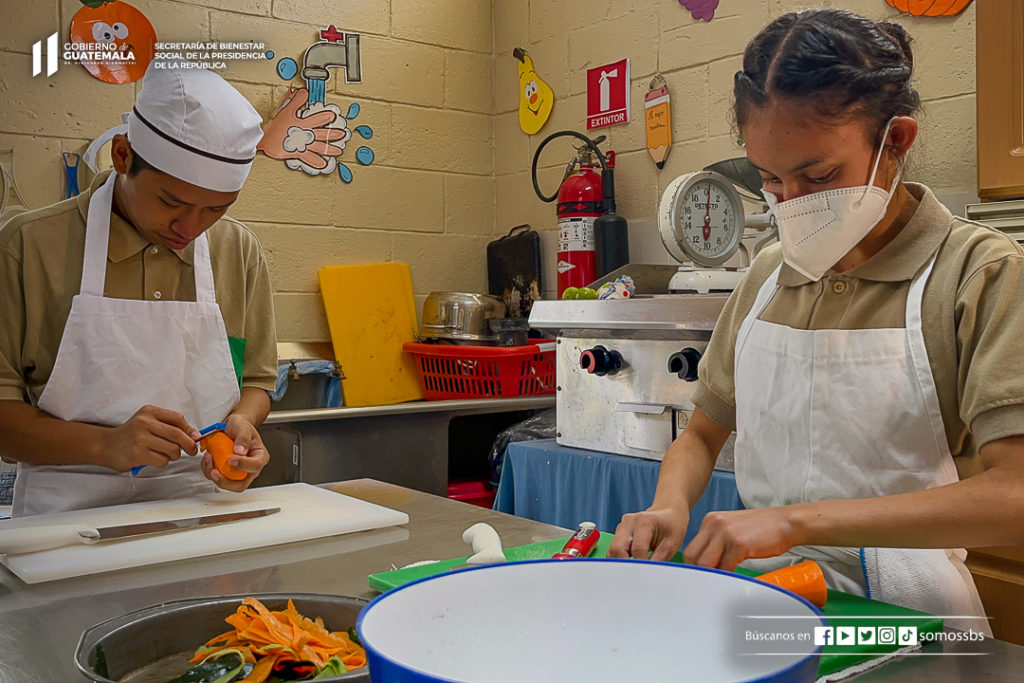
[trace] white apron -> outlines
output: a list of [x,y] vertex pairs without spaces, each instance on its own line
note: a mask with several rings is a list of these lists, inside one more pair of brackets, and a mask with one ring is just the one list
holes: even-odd
[[[751,311],[740,327],[735,350],[736,416],[735,472],[739,493],[746,508],[772,507],[819,500],[868,498],[911,492],[956,482],[958,475],[948,446],[922,332],[921,307],[924,289],[934,263],[934,257],[913,279],[906,302],[906,328],[853,330],[799,330],[757,319],[776,292],[780,265],[762,286]],[[942,616],[986,616],[972,578],[964,564],[966,550],[800,546],[781,556],[744,562],[743,566],[760,571],[773,570],[811,558],[822,564],[829,587]],[[986,619],[946,620],[949,625],[991,634]]]
[[[106,182],[94,192],[89,205],[80,293],[74,297],[52,373],[36,406],[59,419],[111,426],[122,425],[146,404],[177,411],[196,429],[221,421],[236,406],[240,395],[221,312],[216,300],[207,239],[205,233],[194,241],[195,302],[129,300],[104,298],[110,216],[116,173],[111,173]],[[20,462],[15,483],[13,516],[22,516],[192,495],[218,490],[202,473],[199,458],[184,456],[164,468],[146,467],[136,477],[100,466],[78,465],[34,465]]]

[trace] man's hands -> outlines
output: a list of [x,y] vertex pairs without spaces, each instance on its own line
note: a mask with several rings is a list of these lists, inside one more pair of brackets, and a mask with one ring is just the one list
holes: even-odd
[[[182,452],[192,456],[199,454],[198,441],[200,437],[198,430],[191,426],[180,413],[156,406],[146,405],[121,426],[103,430],[102,450],[106,457],[105,465],[116,471],[125,472],[136,466],[145,465],[162,468],[179,459]],[[214,468],[212,456],[205,454],[201,462],[201,468],[205,476],[222,489],[239,492],[248,487],[269,461],[269,455],[256,429],[246,416],[232,413],[226,420],[226,434],[234,440],[234,453],[229,460],[229,464],[249,474],[245,479],[234,481],[226,478]]]
[[215,469],[212,457],[208,452],[204,455],[201,465],[204,475],[222,489],[238,492],[245,490],[262,470],[269,461],[269,455],[256,429],[244,415],[232,414],[227,418],[225,433],[235,441],[234,453],[228,461],[230,465],[248,473],[245,479],[235,481],[228,479]]
[[180,413],[147,404],[138,411],[123,425],[102,431],[102,451],[106,458],[106,465],[114,470],[124,472],[136,466],[148,465],[162,468],[179,458],[182,451],[195,456],[198,452],[196,441],[199,437],[198,431],[190,425]]

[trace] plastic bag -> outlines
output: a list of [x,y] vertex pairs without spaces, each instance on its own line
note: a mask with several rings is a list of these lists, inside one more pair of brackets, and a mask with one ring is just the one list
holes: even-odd
[[556,434],[556,410],[552,408],[541,412],[509,427],[498,434],[488,455],[488,461],[491,473],[491,484],[497,486],[500,479],[505,454],[509,443],[553,438]]
[[299,375],[311,375],[318,374],[331,376],[326,385],[324,395],[319,398],[318,405],[314,406],[320,408],[341,407],[341,390],[340,379],[334,375],[336,370],[336,365],[333,361],[317,360],[290,362],[279,363],[275,392],[269,392],[270,399],[275,402],[281,401],[288,389],[291,367],[294,366]]
[[623,275],[615,280],[601,285],[597,292],[597,298],[601,300],[616,299],[624,299],[629,298],[635,295],[636,289],[633,279],[628,275]]

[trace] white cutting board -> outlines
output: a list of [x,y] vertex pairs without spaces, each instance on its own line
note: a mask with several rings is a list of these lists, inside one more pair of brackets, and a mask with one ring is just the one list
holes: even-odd
[[407,514],[308,484],[298,483],[250,489],[240,494],[213,494],[175,500],[148,502],[36,516],[0,522],[0,539],[6,529],[73,523],[85,527],[99,527],[192,517],[274,507],[282,508],[277,514],[219,525],[150,536],[103,542],[91,545],[81,544],[23,554],[2,556],[2,563],[21,579],[30,584],[153,564],[404,524],[409,521]]

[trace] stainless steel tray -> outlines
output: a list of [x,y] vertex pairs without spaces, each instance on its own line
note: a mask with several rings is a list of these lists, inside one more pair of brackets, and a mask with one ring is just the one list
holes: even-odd
[[[86,678],[97,683],[152,683],[171,679],[188,669],[187,658],[207,640],[230,628],[223,620],[234,612],[245,597],[255,597],[272,610],[281,610],[291,598],[298,611],[309,618],[321,617],[331,631],[342,631],[354,626],[358,615],[368,601],[356,598],[323,594],[293,593],[257,593],[253,594],[185,599],[158,604],[96,624],[82,633],[75,654],[75,666]],[[344,675],[321,679],[322,683],[369,681],[369,670],[367,666]],[[111,679],[94,672],[98,644],[102,645]]]

